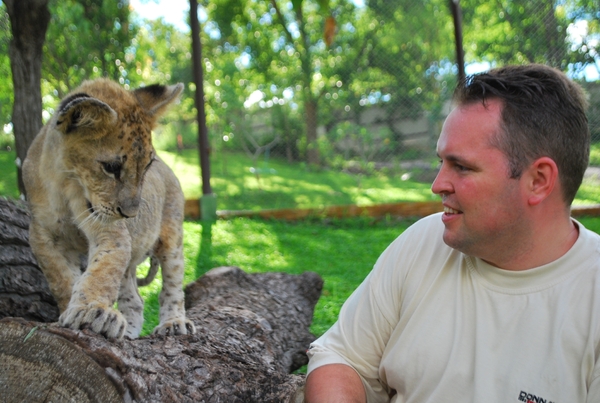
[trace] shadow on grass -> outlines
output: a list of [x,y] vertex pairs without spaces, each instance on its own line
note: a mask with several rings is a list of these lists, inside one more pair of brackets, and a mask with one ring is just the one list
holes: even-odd
[[201,225],[202,229],[200,233],[200,238],[198,254],[197,259],[197,263],[195,267],[195,277],[196,279],[200,277],[215,266],[212,260],[212,230],[214,223],[212,222],[202,222]]
[[337,220],[318,218],[298,222],[238,218],[229,220],[219,220],[212,224],[188,221],[184,225],[186,232],[186,264],[187,282],[192,281],[214,267],[225,266],[237,266],[249,273],[280,272],[297,275],[307,271],[317,272],[325,282],[321,298],[315,312],[315,319],[312,329],[315,334],[320,334],[334,322],[343,302],[370,271],[379,255],[413,220],[377,220],[362,218],[347,220]]
[[[212,234],[214,222],[205,223],[196,222],[202,226],[199,232],[198,249],[198,254],[190,259],[188,248],[184,248],[184,259],[187,263],[183,266],[187,275],[193,270],[193,276],[186,275],[186,280],[184,280],[184,287],[191,279],[197,279],[215,266],[212,260]],[[149,285],[139,290],[144,300],[144,321],[142,335],[149,335],[159,323],[159,297],[162,286],[162,267],[157,274],[156,279]],[[184,230],[184,237],[189,237],[196,235]],[[145,270],[149,268],[149,264],[143,264],[147,266]],[[191,244],[196,245],[195,240]]]

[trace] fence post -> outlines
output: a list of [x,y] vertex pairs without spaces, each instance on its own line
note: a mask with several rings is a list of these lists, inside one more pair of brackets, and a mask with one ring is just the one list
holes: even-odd
[[455,37],[456,54],[456,58],[458,69],[458,74],[459,82],[465,79],[464,51],[462,41],[462,15],[460,7],[460,0],[449,0],[452,13],[453,17]]
[[212,193],[210,181],[209,146],[207,131],[204,100],[203,76],[202,61],[202,49],[201,45],[199,23],[197,11],[198,5],[197,0],[190,0],[190,18],[192,41],[193,67],[193,76],[196,87],[195,94],[195,101],[197,112],[197,119],[199,135],[198,140],[199,144],[200,164],[202,180],[202,196],[200,200],[201,221],[212,221],[216,220],[216,195]]

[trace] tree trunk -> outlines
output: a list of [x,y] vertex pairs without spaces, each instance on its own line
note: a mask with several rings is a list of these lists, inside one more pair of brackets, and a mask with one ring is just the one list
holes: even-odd
[[[75,331],[48,324],[9,317],[23,312],[19,304],[3,304],[0,323],[0,393],[4,402],[162,402],[302,402],[304,376],[290,373],[307,363],[306,350],[314,337],[309,331],[315,305],[320,295],[323,283],[317,274],[309,272],[296,276],[280,273],[247,274],[237,267],[221,267],[212,270],[185,288],[187,316],[196,324],[196,335],[168,337],[154,335],[134,340],[107,339],[88,330]],[[35,302],[50,298],[45,278],[20,272],[39,270],[26,242],[28,218],[25,210],[0,199],[0,249],[0,284],[21,283],[24,277],[29,281],[23,289],[33,288],[38,293],[31,300]],[[0,299],[14,297],[13,286],[5,286],[0,292]],[[57,310],[54,315],[26,314],[22,317],[56,320]],[[13,254],[13,258],[4,259],[5,250]]]
[[25,318],[29,320],[44,322],[50,322],[57,321],[59,312],[57,305],[50,291],[47,283],[28,244],[28,238],[29,216],[27,210],[0,197],[0,318],[8,316],[15,316]]
[[307,164],[312,165],[319,166],[320,160],[319,151],[317,141],[317,128],[318,124],[317,101],[313,99],[308,99],[305,103],[306,130],[307,142]]
[[14,90],[14,99],[12,119],[17,155],[17,174],[20,193],[25,194],[22,178],[21,163],[25,158],[29,147],[42,126],[41,68],[42,64],[43,46],[48,25],[51,17],[48,8],[48,0],[4,0],[11,23],[12,38],[9,48],[9,52]]

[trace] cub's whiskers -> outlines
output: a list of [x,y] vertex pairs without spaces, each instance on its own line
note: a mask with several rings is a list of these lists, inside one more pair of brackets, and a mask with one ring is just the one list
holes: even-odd
[[78,222],[77,226],[79,229],[83,229],[85,226],[97,224],[104,224],[105,222],[105,218],[102,214],[95,210],[91,210],[90,209],[86,210],[77,217],[79,217],[85,213],[85,212],[89,212],[89,215],[79,223]]

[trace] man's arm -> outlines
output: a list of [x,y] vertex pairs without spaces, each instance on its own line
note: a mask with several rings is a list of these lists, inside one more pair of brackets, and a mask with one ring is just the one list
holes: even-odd
[[349,366],[342,364],[330,364],[318,368],[312,371],[307,378],[305,390],[305,403],[366,403],[366,394],[361,380],[357,373]]

